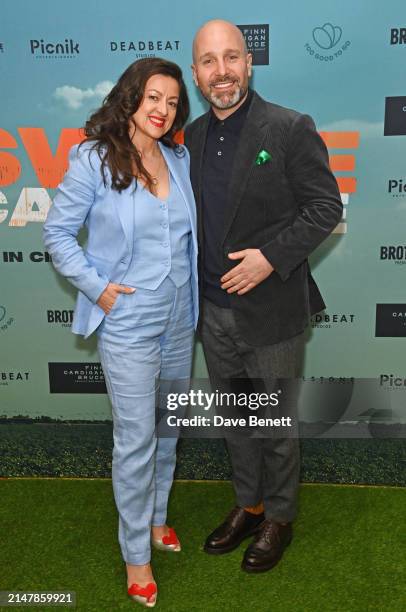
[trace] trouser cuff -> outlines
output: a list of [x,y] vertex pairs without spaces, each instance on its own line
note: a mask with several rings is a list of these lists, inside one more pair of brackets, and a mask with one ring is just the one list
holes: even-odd
[[151,553],[150,548],[149,550],[144,552],[145,553],[137,553],[124,557],[124,561],[128,564],[133,565],[143,565],[149,563],[151,560]]

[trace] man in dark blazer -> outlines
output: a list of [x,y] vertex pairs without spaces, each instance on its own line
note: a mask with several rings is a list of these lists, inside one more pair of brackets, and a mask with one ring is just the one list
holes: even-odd
[[[194,39],[192,68],[194,81],[210,104],[210,110],[187,127],[184,140],[191,156],[191,178],[198,209],[200,293],[201,312],[199,329],[211,382],[214,389],[229,392],[238,387],[235,381],[245,381],[245,388],[258,389],[258,380],[268,392],[274,391],[277,379],[293,379],[298,375],[304,342],[304,331],[311,315],[323,309],[325,305],[309,269],[307,257],[333,230],[341,218],[342,205],[336,181],[330,170],[326,148],[309,116],[265,101],[248,86],[252,59],[240,30],[228,22],[217,20],[205,23]],[[292,538],[292,522],[296,516],[299,478],[299,444],[296,436],[282,434],[265,437],[229,437],[227,441],[232,467],[237,505],[207,539],[204,548],[207,553],[222,554],[233,550],[247,537],[254,536],[244,555],[241,568],[250,572],[262,572],[275,567]]]

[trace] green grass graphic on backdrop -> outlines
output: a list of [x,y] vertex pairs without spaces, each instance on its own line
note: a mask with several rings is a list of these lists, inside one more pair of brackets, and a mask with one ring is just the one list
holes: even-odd
[[[43,423],[11,424],[0,424],[0,452],[1,460],[0,476],[7,477],[30,476],[105,477],[111,475],[112,429],[111,422],[95,424]],[[362,440],[328,439],[305,439],[301,441],[302,451],[302,482],[326,482],[406,485],[406,472],[398,468],[404,463],[406,446],[403,439],[366,439]],[[184,439],[179,441],[176,477],[183,479],[230,479],[231,471],[223,440]]]

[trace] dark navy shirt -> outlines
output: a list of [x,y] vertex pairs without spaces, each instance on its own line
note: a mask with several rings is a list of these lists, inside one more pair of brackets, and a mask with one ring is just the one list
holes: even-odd
[[205,297],[220,307],[230,307],[229,296],[225,290],[221,289],[220,279],[225,273],[223,258],[222,240],[224,231],[224,217],[227,194],[235,155],[252,96],[252,90],[249,90],[247,98],[237,110],[224,120],[218,119],[212,109],[210,113],[210,118],[204,154],[202,190],[204,243],[203,278],[203,293]]

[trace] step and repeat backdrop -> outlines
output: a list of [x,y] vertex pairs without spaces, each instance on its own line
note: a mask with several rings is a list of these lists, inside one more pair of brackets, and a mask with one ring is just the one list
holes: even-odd
[[[66,420],[102,420],[111,417],[94,338],[85,341],[70,332],[76,291],[55,273],[42,241],[42,227],[57,186],[66,171],[68,149],[82,139],[79,130],[92,110],[98,107],[124,69],[137,58],[161,56],[182,66],[191,99],[191,120],[207,110],[191,79],[191,50],[194,33],[207,19],[224,18],[240,26],[254,59],[254,73],[251,84],[265,99],[312,115],[329,150],[331,167],[337,177],[344,206],[343,218],[334,232],[312,257],[312,268],[328,307],[313,318],[309,331],[303,375],[309,380],[361,378],[376,379],[379,390],[398,398],[406,386],[406,239],[406,10],[403,0],[388,0],[382,9],[373,8],[368,0],[334,2],[314,1],[231,3],[208,0],[204,3],[156,0],[153,5],[129,0],[71,0],[68,6],[48,0],[32,3],[18,0],[3,6],[0,27],[1,112],[0,129],[0,417],[6,419],[17,415]],[[197,342],[194,375],[203,379],[207,374],[201,347]]]

